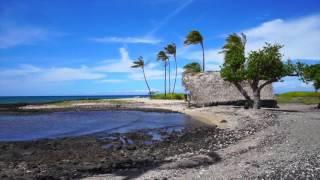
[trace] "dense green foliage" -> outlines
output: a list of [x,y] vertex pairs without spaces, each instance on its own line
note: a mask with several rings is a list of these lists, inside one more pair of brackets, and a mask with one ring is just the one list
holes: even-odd
[[203,62],[202,63],[202,70],[204,73],[205,69],[205,61],[204,48],[203,37],[199,31],[195,30],[194,30],[190,32],[189,33],[186,37],[184,43],[185,45],[189,45],[200,44],[202,49]]
[[197,73],[201,72],[201,68],[200,64],[196,62],[192,62],[192,63],[187,64],[183,67],[184,71],[183,73]]
[[301,62],[298,66],[299,69],[301,74],[302,80],[307,83],[312,81],[315,91],[318,91],[320,88],[320,64],[309,65],[301,64]]
[[[281,45],[277,44],[272,45],[267,43],[263,48],[259,50],[251,51],[246,58],[245,53],[246,37],[244,34],[238,35],[234,33],[228,36],[225,44],[222,49],[223,49],[222,53],[224,53],[224,63],[221,69],[221,76],[226,80],[234,84],[242,95],[245,97],[248,102],[248,104],[254,108],[260,108],[260,95],[261,89],[267,85],[280,80],[281,78],[290,74],[293,69],[289,62],[287,65],[282,62],[282,54],[280,53]],[[242,84],[243,80],[249,83],[253,93],[253,101],[247,91],[243,88]]]
[[165,94],[167,95],[161,94],[156,94],[151,96],[151,99],[156,99],[171,100],[184,100],[185,98],[184,99],[184,94],[182,93],[172,93],[168,94]]
[[236,81],[240,81],[245,80],[245,60],[246,62],[245,54],[246,36],[243,34],[240,36],[234,33],[230,35],[226,38],[226,43],[223,47],[224,59],[223,67],[220,72],[222,77],[226,80],[235,82]]
[[276,96],[278,103],[294,103],[311,104],[318,104],[320,99],[320,93],[318,92],[287,92],[289,93],[284,93]]
[[282,55],[280,52],[280,48],[281,50],[282,46],[277,44],[273,45],[269,44],[266,44],[261,50],[253,51],[250,52],[246,64],[246,79],[252,81],[256,81],[263,80],[270,81],[270,80],[274,82],[279,80],[283,77],[287,75],[287,70],[286,72],[285,66],[281,60],[282,59]]

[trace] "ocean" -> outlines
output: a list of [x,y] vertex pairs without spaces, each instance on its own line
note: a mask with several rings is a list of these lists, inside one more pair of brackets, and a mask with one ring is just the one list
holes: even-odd
[[0,104],[17,104],[22,103],[29,104],[48,103],[64,101],[73,100],[89,100],[108,99],[118,99],[123,98],[142,97],[147,97],[147,95],[102,95],[98,96],[0,96]]

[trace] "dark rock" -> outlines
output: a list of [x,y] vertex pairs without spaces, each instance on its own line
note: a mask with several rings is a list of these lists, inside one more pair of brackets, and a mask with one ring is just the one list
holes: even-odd
[[221,123],[227,123],[227,120],[224,120],[224,119],[219,122]]

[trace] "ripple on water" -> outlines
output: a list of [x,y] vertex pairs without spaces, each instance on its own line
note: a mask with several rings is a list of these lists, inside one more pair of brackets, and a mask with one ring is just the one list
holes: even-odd
[[[186,125],[190,124],[191,119],[186,115],[178,113],[144,112],[139,111],[83,111],[79,112],[59,112],[27,115],[25,114],[0,114],[0,141],[14,141],[31,140],[45,138],[54,138],[85,135],[102,132],[113,133],[123,133],[136,131],[144,129],[155,129],[162,128],[169,132],[177,131],[181,131]],[[161,132],[157,131],[150,131],[153,140],[161,140]]]

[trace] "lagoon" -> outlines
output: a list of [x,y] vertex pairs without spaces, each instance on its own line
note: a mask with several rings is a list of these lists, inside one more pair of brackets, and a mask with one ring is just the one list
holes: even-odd
[[148,112],[138,111],[116,110],[118,111],[110,110],[105,111],[91,111],[69,112],[37,113],[28,114],[24,113],[20,114],[7,114],[9,113],[0,114],[0,141],[19,141],[34,140],[46,138],[56,138],[78,136],[103,132],[110,133],[122,133],[135,131],[143,129],[169,128],[172,130],[181,130],[193,121],[186,115],[179,113]]

